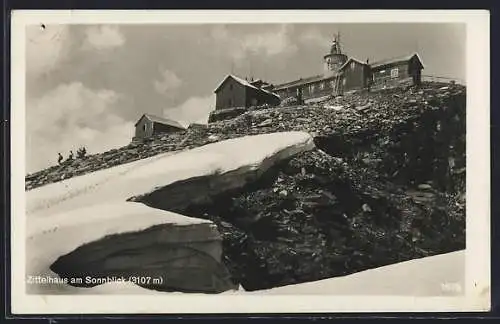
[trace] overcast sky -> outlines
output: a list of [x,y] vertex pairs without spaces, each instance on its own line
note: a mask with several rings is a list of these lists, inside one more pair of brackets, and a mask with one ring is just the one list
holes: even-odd
[[368,58],[371,62],[418,51],[425,65],[424,74],[465,79],[465,25],[457,24],[356,24],[232,25],[65,25],[31,26],[27,28],[26,65],[27,172],[32,172],[56,163],[58,151],[66,157],[70,149],[75,150],[83,144],[91,154],[128,144],[133,136],[134,124],[143,113],[153,113],[185,122],[205,122],[214,105],[213,91],[225,75],[232,72],[242,77],[258,77],[275,84],[322,73],[322,56],[328,51],[333,34],[340,30],[343,49],[346,54],[364,61]]

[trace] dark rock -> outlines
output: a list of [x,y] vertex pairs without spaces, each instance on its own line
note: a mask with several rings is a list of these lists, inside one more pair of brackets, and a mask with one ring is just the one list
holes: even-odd
[[[415,258],[462,249],[465,245],[465,212],[458,206],[450,207],[454,199],[446,194],[416,191],[381,180],[376,168],[360,169],[355,167],[350,158],[345,162],[318,151],[304,153],[277,167],[272,183],[266,181],[232,194],[227,194],[214,198],[213,204],[188,206],[185,212],[191,215],[202,215],[209,219],[222,219],[234,227],[220,226],[219,230],[224,231],[225,261],[233,276],[247,290],[261,289],[337,276]],[[249,215],[250,223],[241,221],[242,215]],[[246,233],[244,244],[237,238],[244,234],[236,233]],[[284,190],[288,192],[287,196],[278,194]],[[306,176],[302,170],[307,170]]]
[[273,121],[271,118],[269,118],[265,120],[264,121],[257,125],[257,127],[265,127],[270,125],[274,122]]
[[418,189],[423,190],[432,190],[432,186],[428,184],[419,184],[418,187]]

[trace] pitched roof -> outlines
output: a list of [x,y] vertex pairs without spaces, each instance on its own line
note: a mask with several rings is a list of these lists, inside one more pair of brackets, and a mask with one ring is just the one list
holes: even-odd
[[279,98],[279,96],[274,93],[271,92],[257,87],[253,85],[247,81],[236,76],[231,74],[229,74],[224,78],[214,91],[215,92],[217,92],[226,81],[227,79],[232,78],[239,83],[247,87],[249,87],[276,97]]
[[289,82],[277,85],[274,88],[274,90],[278,90],[295,86],[297,86],[309,83],[320,81],[324,79],[328,79],[330,77],[325,77],[322,73],[321,75],[317,75],[305,78],[303,78]]
[[408,61],[414,57],[415,56],[417,56],[417,58],[423,68],[424,66],[423,62],[421,59],[418,53],[413,53],[408,55],[391,58],[378,61],[370,64],[372,68],[375,68],[395,63]]
[[352,61],[354,61],[360,64],[364,65],[368,65],[367,63],[353,57],[350,58],[338,69],[341,70],[346,66]]
[[185,127],[176,121],[150,114],[143,114],[139,119],[134,126],[136,126],[140,121],[144,117],[154,122],[182,129],[185,129]]

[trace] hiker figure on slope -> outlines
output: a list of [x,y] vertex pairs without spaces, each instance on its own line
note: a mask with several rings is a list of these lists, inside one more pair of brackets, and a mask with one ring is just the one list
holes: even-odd
[[74,159],[74,155],[71,149],[70,152],[70,153],[67,160],[70,161],[72,161]]
[[78,149],[77,153],[77,157],[80,158],[84,158],[86,154],[86,150],[85,147],[82,147]]
[[58,164],[60,165],[62,162],[64,158],[63,157],[59,151],[58,156]]

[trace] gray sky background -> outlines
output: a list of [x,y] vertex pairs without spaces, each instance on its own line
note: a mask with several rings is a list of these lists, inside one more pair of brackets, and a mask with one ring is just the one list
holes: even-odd
[[371,62],[418,51],[425,65],[424,74],[451,77],[465,80],[465,24],[385,24],[372,24],[200,25],[49,25],[43,30],[38,26],[27,27],[26,51],[26,146],[27,172],[33,172],[56,163],[58,151],[66,157],[70,149],[74,151],[83,144],[91,154],[126,145],[131,140],[134,130],[133,125],[143,113],[153,113],[185,122],[205,122],[214,105],[213,91],[225,75],[232,72],[239,76],[261,78],[274,84],[322,73],[322,56],[328,51],[333,34],[340,30],[343,48],[346,54],[364,61],[368,58]]

